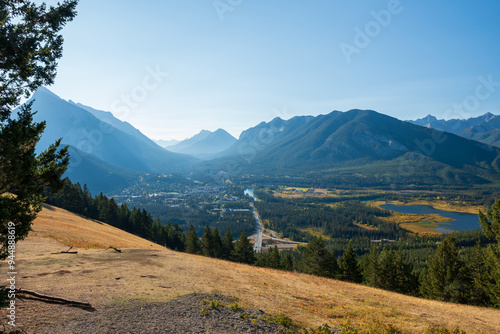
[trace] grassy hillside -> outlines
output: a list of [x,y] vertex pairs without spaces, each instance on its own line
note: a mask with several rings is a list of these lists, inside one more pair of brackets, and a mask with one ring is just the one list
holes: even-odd
[[[167,301],[177,296],[195,292],[214,292],[237,297],[241,306],[257,308],[272,314],[283,312],[303,326],[315,327],[325,323],[337,327],[348,322],[365,327],[372,327],[378,324],[392,324],[404,332],[421,333],[431,326],[440,326],[452,329],[458,327],[468,333],[494,333],[500,331],[500,311],[420,299],[358,285],[300,274],[260,268],[171,251],[99,222],[86,219],[57,208],[46,206],[33,225],[34,232],[25,240],[19,243],[17,249],[19,277],[18,287],[56,296],[89,302],[99,308],[119,305],[130,299],[138,299],[145,303]],[[18,301],[19,325],[24,325],[28,333],[36,332],[36,327],[77,316],[85,316],[87,311],[60,305],[44,303],[26,299]],[[78,249],[77,255],[51,253],[66,249],[69,244]],[[122,254],[105,248],[110,246],[123,248]]]

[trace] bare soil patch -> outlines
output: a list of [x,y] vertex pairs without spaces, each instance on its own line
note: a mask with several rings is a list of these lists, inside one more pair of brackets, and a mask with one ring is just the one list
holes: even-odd
[[88,312],[75,318],[40,329],[36,333],[48,334],[129,333],[146,333],[150,334],[159,333],[255,333],[269,334],[274,333],[285,333],[288,329],[282,325],[269,322],[267,316],[263,311],[255,309],[243,309],[239,307],[235,298],[214,294],[194,293],[179,297],[164,303],[146,303],[140,300],[126,300],[121,303],[106,307],[94,312]]

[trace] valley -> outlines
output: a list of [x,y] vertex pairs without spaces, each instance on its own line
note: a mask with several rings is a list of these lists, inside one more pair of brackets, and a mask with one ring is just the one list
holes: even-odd
[[[140,286],[126,297],[148,303],[164,302],[184,293],[219,291],[245,300],[249,307],[265,307],[272,313],[283,310],[301,325],[318,326],[323,322],[336,327],[385,328],[380,319],[414,333],[433,324],[450,329],[449,323],[426,321],[422,328],[411,323],[399,308],[367,318],[364,312],[372,312],[363,291],[360,304],[350,301],[338,311],[321,301],[323,297],[336,299],[325,286],[358,283],[355,294],[368,287],[382,289],[381,296],[396,292],[409,298],[423,297],[439,299],[438,295],[428,292],[427,273],[443,244],[459,248],[457,269],[470,275],[459,276],[460,284],[449,283],[453,291],[444,301],[493,307],[495,299],[469,278],[483,273],[489,264],[483,260],[474,268],[479,247],[485,251],[494,244],[485,236],[478,223],[477,213],[488,209],[500,195],[499,150],[452,135],[414,125],[368,110],[335,111],[327,115],[297,117],[287,120],[277,118],[244,131],[238,139],[230,139],[225,131],[205,132],[175,145],[174,152],[161,148],[128,125],[103,112],[62,100],[43,90],[38,93],[38,105],[56,103],[61,110],[69,110],[70,122],[79,119],[89,124],[75,130],[76,135],[67,137],[72,158],[65,187],[60,193],[46,192],[47,202],[90,217],[149,240],[149,246],[140,246],[102,235],[107,243],[97,241],[101,235],[70,224],[46,224],[57,217],[42,214],[33,232],[35,237],[43,235],[61,244],[80,249],[93,262],[113,262],[106,255],[92,251],[111,247],[140,248],[130,253],[132,264],[141,256],[154,256],[142,250],[166,246],[156,256],[164,260],[178,258],[177,266],[165,268],[153,260],[146,271],[118,261],[120,268],[106,274],[105,280],[124,282],[130,280],[125,268],[143,273],[140,280],[132,279],[129,286]],[[302,297],[293,292],[313,277],[326,280],[320,295]],[[97,123],[103,129],[112,126],[94,146],[82,151],[82,141]],[[184,272],[192,282],[176,290],[164,276],[171,271]],[[467,212],[471,220],[462,224],[453,221],[459,212]],[[100,299],[93,295],[103,308],[113,306],[117,299]],[[260,300],[261,293],[271,299],[279,298],[278,308]],[[248,278],[234,267],[252,264]],[[267,288],[274,269],[287,276],[277,279]],[[188,269],[180,263],[200,258],[200,262]],[[205,145],[218,142],[215,149],[203,155]],[[120,289],[115,285],[103,288],[112,296]],[[410,212],[415,205],[427,205],[426,211]],[[258,293],[252,298],[242,298],[249,290]],[[97,279],[92,265],[86,266],[91,276]],[[73,270],[53,269],[56,273],[69,274]],[[49,129],[48,136],[66,134]],[[284,306],[288,303],[299,303],[299,308]],[[144,284],[144,277],[155,279]],[[47,205],[45,210],[59,212]],[[349,311],[347,305],[359,305]],[[155,289],[156,280],[162,281]]]
[[321,1],[316,3],[260,2],[223,0],[188,3],[184,1],[104,2],[70,0],[53,3],[25,0],[0,1],[0,257],[2,269],[0,288],[0,334],[175,333],[348,334],[500,334],[500,114],[498,45],[500,5],[495,0],[478,3]]

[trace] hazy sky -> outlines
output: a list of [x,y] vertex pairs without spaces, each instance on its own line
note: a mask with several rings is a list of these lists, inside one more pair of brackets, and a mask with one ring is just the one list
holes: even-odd
[[298,115],[319,115],[335,110],[371,109],[402,119],[413,119],[430,114],[443,118],[467,118],[489,112],[500,114],[500,0],[471,1],[461,0],[316,0],[312,1],[268,0],[80,0],[77,18],[64,29],[64,55],[60,61],[55,84],[49,88],[61,97],[114,113],[119,118],[127,121],[154,139],[184,139],[204,129],[213,130],[224,128],[237,137],[245,129],[278,116],[286,119]]

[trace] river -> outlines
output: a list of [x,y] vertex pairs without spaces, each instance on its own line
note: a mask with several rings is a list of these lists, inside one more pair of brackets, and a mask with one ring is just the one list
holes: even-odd
[[427,205],[400,205],[386,204],[381,206],[381,208],[401,213],[418,214],[437,214],[443,217],[450,218],[454,220],[441,224],[443,226],[435,230],[442,232],[449,232],[449,230],[456,231],[468,231],[481,229],[478,216],[477,214],[464,213],[460,212],[448,211],[439,210]]
[[251,197],[255,201],[257,201],[258,198],[254,195],[254,189],[247,189],[244,191],[244,195],[247,195]]

